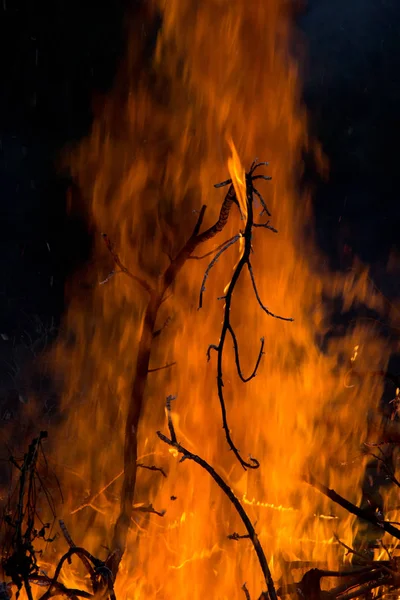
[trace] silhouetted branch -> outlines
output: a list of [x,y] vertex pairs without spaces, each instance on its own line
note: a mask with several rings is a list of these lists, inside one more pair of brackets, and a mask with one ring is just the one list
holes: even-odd
[[251,279],[253,286],[254,292],[258,302],[263,311],[270,316],[277,319],[287,321],[292,323],[294,319],[289,317],[285,317],[272,313],[263,303],[260,298],[256,284],[252,267],[250,261],[248,261],[247,264],[248,270],[250,274]]
[[318,481],[310,474],[303,479],[309,484],[317,489],[326,496],[349,512],[383,530],[384,530],[395,538],[400,539],[400,530],[394,527],[386,521],[380,519],[372,513],[370,513],[363,509],[358,507],[338,494],[333,490]]
[[177,364],[175,363],[177,362],[170,362],[172,363],[167,363],[166,365],[156,368],[148,369],[148,373],[151,373],[166,369],[171,367]]
[[141,463],[137,463],[137,467],[153,471],[156,471],[161,473],[163,477],[167,478],[167,475],[164,470],[160,467],[159,467],[152,465],[146,465]]
[[199,304],[198,308],[201,309],[203,304],[203,294],[205,291],[205,284],[211,270],[215,265],[220,257],[226,250],[240,239],[241,235],[239,234],[232,238],[222,247],[208,266],[205,272],[201,286],[199,298]]
[[209,473],[209,474],[225,494],[233,505],[242,521],[255,550],[264,578],[268,591],[270,600],[277,600],[277,595],[266,557],[255,530],[244,508],[232,490],[217,472],[205,460],[189,451],[178,442],[173,424],[171,412],[171,401],[172,397],[168,397],[166,405],[166,409],[169,429],[171,437],[167,437],[159,431],[157,433],[158,437],[165,443],[175,448],[182,456],[180,463],[187,459],[194,461]]
[[[227,411],[224,394],[224,385],[223,364],[225,345],[228,333],[233,341],[235,356],[235,363],[239,377],[244,383],[256,376],[262,358],[264,343],[263,338],[254,370],[248,378],[243,377],[239,359],[238,342],[231,323],[232,305],[233,294],[244,267],[248,268],[256,297],[260,306],[269,316],[287,321],[293,321],[293,319],[279,316],[269,311],[261,301],[256,285],[250,259],[252,248],[252,240],[254,224],[254,216],[253,207],[254,199],[252,195],[256,194],[261,200],[264,211],[269,213],[261,194],[254,188],[253,181],[259,179],[268,180],[272,177],[261,175],[253,175],[256,169],[265,164],[255,161],[246,175],[246,221],[244,230],[239,236],[244,239],[241,248],[242,254],[235,268],[231,279],[223,297],[225,301],[222,327],[218,345],[210,345],[207,351],[207,358],[210,359],[210,352],[213,348],[217,354],[217,389],[221,412],[223,429],[229,446],[244,469],[260,467],[258,460],[252,457],[247,461],[243,459],[239,450],[233,441],[228,422]],[[201,288],[198,308],[202,308],[202,300],[205,289],[205,283],[210,271],[220,256],[233,242],[226,246],[224,246],[209,265],[204,276]],[[221,187],[229,184],[232,189],[232,180],[228,179],[215,187]],[[270,228],[268,224],[262,224],[263,227]]]
[[218,245],[217,247],[201,256],[193,255],[190,256],[189,259],[194,260],[201,260],[214,254],[220,250],[222,248],[234,240],[234,239],[238,237],[235,235],[230,238],[224,242]]
[[265,342],[264,338],[261,338],[261,343],[259,352],[255,366],[251,374],[247,378],[243,376],[240,363],[238,342],[237,341],[236,335],[231,325],[229,325],[228,329],[233,341],[235,357],[235,362],[238,374],[242,382],[246,383],[256,376],[258,368],[262,358]]

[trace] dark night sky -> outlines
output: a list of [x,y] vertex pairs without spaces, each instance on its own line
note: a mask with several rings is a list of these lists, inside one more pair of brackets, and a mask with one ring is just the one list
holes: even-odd
[[[84,225],[65,216],[65,194],[67,183],[56,173],[54,158],[66,144],[83,136],[90,128],[92,94],[110,89],[123,48],[124,16],[127,0],[0,0],[0,48],[1,74],[0,101],[0,175],[2,235],[0,241],[0,332],[19,338],[23,329],[33,330],[31,314],[47,320],[51,315],[58,319],[63,309],[63,289],[65,278],[85,256],[88,249]],[[318,185],[315,196],[318,235],[322,248],[328,252],[335,267],[341,264],[343,247],[346,243],[363,259],[373,264],[384,264],[391,248],[398,244],[400,209],[397,197],[400,88],[400,2],[396,0],[310,0],[299,22],[307,40],[309,59],[306,75],[304,95],[310,110],[312,125],[331,161],[330,182]],[[10,362],[9,349],[5,341],[0,350],[0,360]],[[4,389],[8,368],[0,366],[0,389]]]

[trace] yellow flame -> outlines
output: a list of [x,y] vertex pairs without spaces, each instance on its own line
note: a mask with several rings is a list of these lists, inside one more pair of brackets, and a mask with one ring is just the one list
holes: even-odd
[[236,194],[243,220],[247,220],[247,195],[245,171],[242,165],[233,140],[229,137],[228,142],[231,151],[231,155],[228,159],[227,163],[228,169]]

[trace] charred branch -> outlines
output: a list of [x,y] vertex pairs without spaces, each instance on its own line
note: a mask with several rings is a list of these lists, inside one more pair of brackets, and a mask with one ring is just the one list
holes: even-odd
[[[263,208],[263,212],[270,214],[260,193],[255,190],[253,183],[256,179],[270,180],[271,177],[263,175],[253,175],[257,168],[266,164],[255,161],[246,175],[246,220],[244,231],[236,238],[232,238],[230,242],[221,249],[210,263],[205,273],[200,291],[199,308],[202,308],[206,281],[211,270],[215,265],[221,254],[239,239],[243,238],[243,245],[242,254],[234,270],[233,275],[223,298],[225,302],[222,327],[218,345],[210,345],[207,352],[207,358],[210,359],[211,348],[217,352],[217,388],[221,411],[222,423],[228,445],[244,469],[250,468],[254,469],[259,467],[259,461],[251,456],[248,461],[243,458],[232,437],[229,425],[224,392],[224,353],[226,341],[229,335],[233,342],[235,357],[235,362],[238,375],[242,382],[246,382],[256,376],[263,355],[264,339],[261,340],[261,346],[254,369],[249,377],[244,377],[240,364],[238,342],[231,322],[232,302],[234,291],[244,268],[248,269],[257,301],[264,312],[272,317],[287,321],[293,321],[293,319],[277,315],[271,312],[262,302],[258,292],[251,264],[252,241],[254,224],[254,193],[259,197]],[[227,185],[234,186],[230,178],[214,187],[221,187]]]
[[254,527],[241,503],[229,486],[210,464],[199,456],[191,452],[181,445],[177,440],[171,413],[171,397],[169,397],[166,404],[166,408],[170,438],[158,431],[157,434],[162,441],[168,445],[175,448],[182,456],[180,462],[187,460],[192,460],[203,468],[213,479],[228,498],[234,507],[242,521],[256,553],[264,578],[267,588],[270,600],[277,600],[277,596],[274,584],[265,554],[261,545]]
[[148,369],[148,373],[152,373],[167,369],[177,364],[175,363],[177,362],[170,362],[172,363],[167,363],[167,364],[157,368],[150,368]]
[[146,465],[142,463],[137,463],[137,467],[138,467],[149,470],[159,472],[163,477],[167,478],[167,475],[165,471],[160,467],[158,467],[154,465]]

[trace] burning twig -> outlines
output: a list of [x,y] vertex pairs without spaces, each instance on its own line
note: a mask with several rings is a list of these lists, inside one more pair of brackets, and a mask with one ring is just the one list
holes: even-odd
[[242,521],[248,533],[248,536],[252,543],[258,559],[264,578],[267,587],[270,600],[277,600],[277,595],[268,564],[264,551],[260,543],[256,532],[247,514],[239,500],[231,489],[217,472],[205,460],[189,451],[178,442],[172,419],[171,410],[171,403],[172,397],[167,397],[166,407],[168,426],[170,433],[170,439],[159,431],[157,433],[158,437],[165,443],[175,448],[182,456],[180,463],[187,459],[194,461],[210,474],[210,475],[225,494],[233,505]]
[[[263,303],[258,292],[252,267],[250,257],[252,249],[252,240],[254,224],[253,198],[254,192],[259,197],[263,207],[263,211],[270,215],[264,200],[259,192],[254,189],[253,181],[259,179],[270,180],[272,177],[261,175],[254,175],[256,169],[268,163],[254,161],[249,171],[246,175],[246,221],[244,230],[240,235],[233,238],[221,249],[208,266],[203,279],[199,299],[199,308],[202,308],[206,280],[211,270],[216,263],[221,254],[239,239],[243,238],[243,250],[242,255],[236,266],[231,280],[223,297],[225,301],[223,323],[218,345],[210,345],[207,354],[209,360],[211,348],[217,352],[217,382],[218,396],[221,408],[223,427],[227,441],[229,446],[244,469],[251,468],[259,468],[259,461],[252,457],[247,461],[243,459],[238,449],[233,441],[228,423],[224,393],[223,360],[226,339],[229,333],[234,345],[235,361],[238,374],[243,383],[255,377],[263,354],[264,342],[261,338],[261,346],[254,369],[249,377],[244,377],[240,366],[238,344],[237,339],[231,321],[231,313],[233,292],[244,268],[248,269],[256,298],[260,306],[269,316],[286,321],[293,321],[293,319],[273,314]],[[227,185],[233,185],[231,178],[214,187],[221,187]]]
[[220,244],[214,249],[200,256],[192,255],[188,259],[195,260],[201,260],[214,254],[224,247],[231,243],[232,242],[233,244],[235,240],[236,242],[237,236],[238,235],[235,235]]

